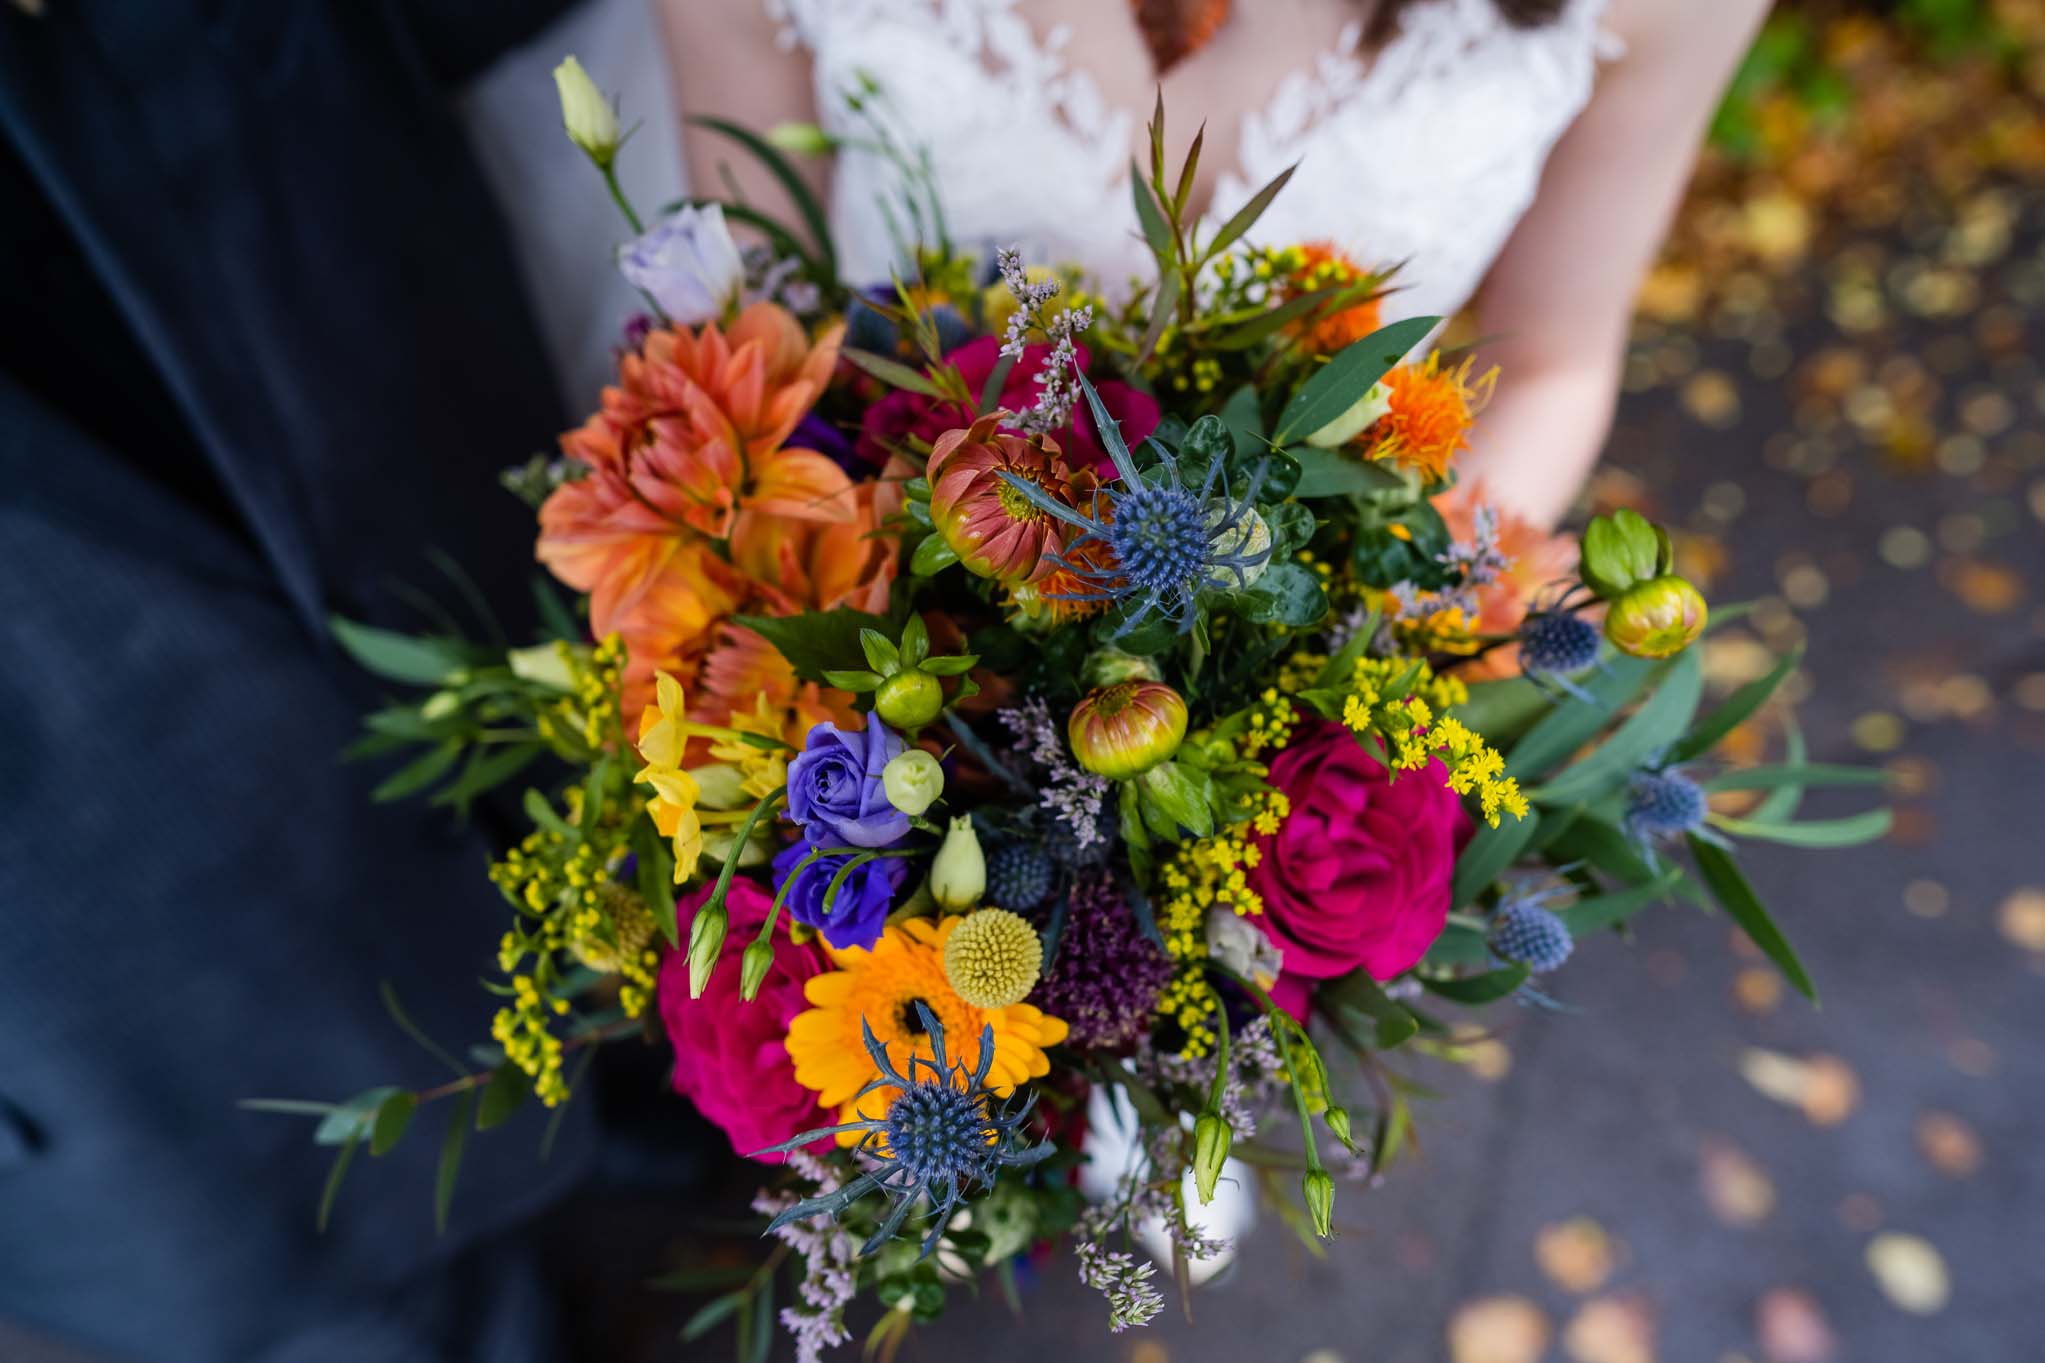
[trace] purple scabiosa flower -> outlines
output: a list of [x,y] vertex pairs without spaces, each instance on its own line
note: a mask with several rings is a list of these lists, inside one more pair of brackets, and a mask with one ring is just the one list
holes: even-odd
[[[772,865],[777,892],[793,876],[784,900],[794,920],[815,928],[833,948],[870,948],[879,938],[907,875],[907,862],[899,857],[879,857],[859,862],[839,881],[839,875],[858,855],[852,853],[811,858],[816,848],[799,841],[777,854]],[[838,884],[835,896],[830,893],[834,881]]]
[[787,777],[788,818],[802,826],[806,840],[815,847],[851,846],[865,848],[888,847],[910,832],[910,819],[888,800],[881,777],[888,762],[907,748],[905,742],[877,718],[870,717],[864,730],[847,730],[827,721],[811,727],[802,752],[790,762]]
[[1083,875],[1074,886],[1054,957],[1032,998],[1042,1009],[1068,1022],[1071,1044],[1083,1047],[1120,1047],[1134,1042],[1148,1029],[1159,995],[1172,974],[1171,963],[1160,946],[1144,934],[1130,905],[1106,872]]

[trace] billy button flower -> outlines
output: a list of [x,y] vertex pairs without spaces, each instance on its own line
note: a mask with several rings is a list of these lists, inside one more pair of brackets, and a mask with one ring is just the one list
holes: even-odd
[[[920,616],[912,616],[903,628],[899,643],[873,629],[863,629],[859,638],[870,670],[830,670],[823,673],[827,683],[845,690],[873,694],[875,713],[892,728],[911,733],[933,722],[949,704],[978,693],[978,685],[964,674],[978,662],[977,654],[930,656],[928,630]],[[942,677],[959,677],[959,682],[948,703],[941,683]]]
[[1672,571],[1673,551],[1666,530],[1627,508],[1593,519],[1583,535],[1580,575],[1585,586],[1608,606],[1604,627],[1605,636],[1615,647],[1636,658],[1659,659],[1676,655],[1703,633],[1708,617],[1708,605],[1694,586]]
[[1096,481],[1091,471],[1072,472],[1062,458],[1056,443],[1042,436],[1024,437],[997,430],[1003,413],[982,415],[969,428],[949,431],[936,440],[929,459],[930,513],[935,530],[970,572],[1014,587],[1034,580],[1051,571],[1050,558],[1064,549],[1068,531],[1046,502],[1072,516],[1080,502],[1091,498]]

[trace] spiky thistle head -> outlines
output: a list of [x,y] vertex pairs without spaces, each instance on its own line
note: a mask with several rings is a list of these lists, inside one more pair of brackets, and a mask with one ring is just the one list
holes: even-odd
[[1694,780],[1674,768],[1636,773],[1629,785],[1627,809],[1624,818],[1625,829],[1637,842],[1645,846],[1702,829],[1709,810],[1705,792]]
[[1034,1097],[998,1101],[986,1082],[994,1054],[993,1026],[982,1029],[977,1063],[970,1068],[948,1055],[942,1025],[920,999],[914,1005],[921,1028],[931,1039],[931,1056],[912,1055],[904,1075],[863,1020],[863,1038],[877,1077],[860,1094],[895,1089],[884,1116],[807,1131],[757,1154],[784,1153],[842,1133],[858,1133],[855,1150],[865,1167],[861,1174],[830,1192],[802,1200],[780,1211],[768,1225],[768,1234],[792,1222],[822,1215],[835,1219],[870,1192],[881,1191],[893,1205],[862,1249],[866,1256],[894,1238],[917,1205],[927,1203],[931,1228],[921,1247],[922,1257],[933,1253],[961,1200],[976,1188],[991,1187],[1003,1169],[1032,1167],[1056,1149],[1048,1142],[1028,1145],[1022,1130],[1034,1105]]
[[1066,594],[1073,601],[1112,601],[1125,609],[1114,637],[1123,637],[1155,613],[1174,621],[1183,632],[1192,628],[1196,600],[1204,590],[1247,587],[1272,557],[1271,536],[1254,507],[1269,465],[1259,464],[1241,498],[1232,497],[1220,483],[1224,461],[1212,459],[1198,488],[1184,484],[1177,460],[1163,462],[1149,481],[1139,472],[1116,423],[1083,373],[1077,375],[1098,431],[1119,475],[1118,483],[1095,490],[1084,508],[1062,502],[1025,478],[1004,472],[1001,478],[1021,499],[1069,527],[1062,552],[1045,556],[1048,563],[1070,575],[1078,590]]
[[1572,677],[1596,664],[1600,643],[1598,627],[1569,610],[1535,610],[1527,615],[1519,631],[1519,658],[1524,672],[1535,678]]
[[1490,927],[1491,950],[1503,961],[1525,965],[1533,975],[1554,971],[1566,962],[1573,949],[1574,939],[1565,922],[1547,905],[1560,891],[1555,886],[1509,896],[1501,903]]

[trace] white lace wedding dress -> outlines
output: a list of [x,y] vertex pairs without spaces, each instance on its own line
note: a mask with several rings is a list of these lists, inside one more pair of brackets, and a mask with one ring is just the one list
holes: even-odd
[[[1283,80],[1264,109],[1246,118],[1234,136],[1209,137],[1208,154],[1234,166],[1218,180],[1209,217],[1221,222],[1288,164],[1301,168],[1257,225],[1256,237],[1267,242],[1330,240],[1365,265],[1405,264],[1388,315],[1449,314],[1467,301],[1534,195],[1549,150],[1588,99],[1604,40],[1597,26],[1604,0],[1572,0],[1553,23],[1527,30],[1506,23],[1492,0],[1420,0],[1402,15],[1398,34],[1372,54],[1359,54],[1361,23],[1350,23],[1334,47]],[[965,245],[1021,243],[1029,259],[1082,264],[1111,291],[1145,264],[1127,178],[1132,149],[1148,112],[1107,106],[1066,31],[1040,31],[1018,0],[766,0],[784,25],[784,38],[812,55],[818,115],[828,130],[855,138],[866,132],[843,95],[870,79],[883,96],[871,103],[902,143],[927,149],[953,238]],[[881,205],[894,173],[878,155],[848,151],[837,165],[832,210],[847,276],[884,280],[895,252]],[[1173,111],[1190,124],[1200,111]]]

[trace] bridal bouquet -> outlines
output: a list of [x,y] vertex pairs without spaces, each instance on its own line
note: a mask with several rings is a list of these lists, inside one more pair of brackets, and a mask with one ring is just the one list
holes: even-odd
[[[798,226],[734,201],[679,204],[624,249],[620,265],[649,301],[594,415],[507,481],[537,505],[537,559],[576,602],[549,601],[555,638],[512,651],[334,624],[360,663],[424,694],[370,715],[362,753],[415,750],[378,792],[461,808],[512,782],[531,829],[489,871],[508,904],[491,1044],[456,1082],[310,1106],[341,1160],[399,1142],[429,1099],[451,1108],[439,1203],[451,1194],[464,1136],[526,1102],[567,1103],[599,1042],[629,1037],[671,1048],[673,1089],[760,1166],[768,1264],[722,1284],[691,1330],[736,1318],[743,1348],[766,1356],[777,1277],[796,1291],[777,1314],[805,1359],[848,1337],[847,1308],[871,1294],[881,1347],[941,1309],[947,1288],[1065,1236],[1116,1330],[1150,1320],[1163,1301],[1147,1239],[1180,1275],[1224,1249],[1198,1212],[1224,1182],[1250,1181],[1307,1238],[1331,1234],[1337,1189],[1395,1161],[1410,1129],[1409,1055],[1455,1056],[1459,1009],[1547,1001],[1574,944],[1660,902],[1721,907],[1804,993],[1812,985],[1735,861],[1740,839],[1837,846],[1880,835],[1887,813],[1797,820],[1803,790],[1879,777],[1801,760],[1730,768],[1712,750],[1761,706],[1797,659],[1703,709],[1701,594],[1673,570],[1667,533],[1630,511],[1594,519],[1579,540],[1552,537],[1490,510],[1455,470],[1493,376],[1428,343],[1439,318],[1379,322],[1386,277],[1314,243],[1258,243],[1254,226],[1284,175],[1217,230],[1197,230],[1185,211],[1199,147],[1168,177],[1160,111],[1133,192],[1156,275],[1109,296],[1069,271],[955,246],[915,155],[901,152],[903,271],[894,281],[840,281],[823,219],[782,150],[829,143],[813,128],[762,137],[722,124],[796,194]],[[561,72],[569,127],[615,191],[616,117],[571,62]],[[739,250],[727,221],[752,224],[763,245]]]

